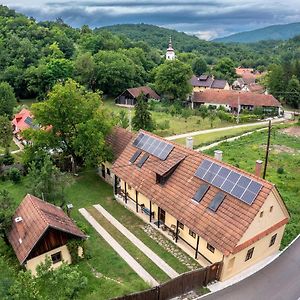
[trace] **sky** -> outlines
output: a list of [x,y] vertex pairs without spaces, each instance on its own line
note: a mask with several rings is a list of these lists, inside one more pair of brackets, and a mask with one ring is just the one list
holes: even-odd
[[151,24],[181,31],[198,36],[199,38],[209,40],[218,37],[226,36],[233,33],[251,30],[275,24],[282,24],[296,22],[300,22],[300,0],[287,0],[283,1],[259,0],[189,0],[185,1],[171,0],[81,0],[2,0],[1,3],[40,21],[45,20],[54,20],[61,17],[65,22],[74,27],[80,27],[85,24],[93,28],[116,24],[141,23]]

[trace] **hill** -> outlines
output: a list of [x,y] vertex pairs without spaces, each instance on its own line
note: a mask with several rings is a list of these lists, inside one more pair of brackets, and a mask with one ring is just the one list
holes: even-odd
[[264,40],[287,40],[296,36],[300,34],[300,22],[294,23],[279,25],[275,25],[262,28],[251,31],[248,31],[234,34],[226,37],[214,39],[213,41],[217,42],[230,43],[234,42],[235,43],[253,43]]

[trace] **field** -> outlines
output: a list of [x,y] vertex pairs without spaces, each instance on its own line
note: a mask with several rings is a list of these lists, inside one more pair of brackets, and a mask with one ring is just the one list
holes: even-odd
[[[299,204],[300,194],[300,137],[290,136],[283,133],[282,129],[272,128],[269,162],[266,175],[266,179],[270,181],[276,185],[290,213],[291,219],[286,228],[282,243],[282,247],[287,246],[300,232],[300,208]],[[218,150],[223,150],[223,160],[247,171],[253,172],[256,160],[260,159],[264,161],[267,138],[267,131],[262,131],[239,139],[230,143],[225,142],[217,146]],[[212,155],[216,147],[206,151],[206,153]]]

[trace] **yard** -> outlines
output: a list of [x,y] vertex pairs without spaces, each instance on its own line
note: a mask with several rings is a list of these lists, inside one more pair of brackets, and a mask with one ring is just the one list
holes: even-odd
[[[291,219],[287,225],[285,234],[282,243],[282,248],[288,245],[300,232],[300,208],[299,204],[300,194],[300,137],[291,136],[283,132],[285,130],[275,127],[272,129],[270,153],[266,179],[270,181],[276,185],[286,204],[290,213]],[[261,131],[248,136],[243,137],[233,142],[225,142],[217,146],[218,150],[223,150],[223,160],[249,172],[253,172],[256,160],[260,159],[264,161],[267,138],[267,131]],[[215,148],[205,151],[208,154],[213,155]]]
[[[84,207],[96,216],[97,219],[106,230],[110,232],[129,253],[142,264],[144,268],[156,278],[160,282],[168,281],[168,276],[162,271],[138,249],[132,244],[105,220],[101,219],[101,215],[97,215],[92,206],[94,204],[100,204],[166,262],[180,274],[190,269],[178,259],[149,237],[147,233],[142,229],[145,223],[129,211],[112,199],[112,187],[101,181],[98,175],[96,175],[94,170],[89,170],[79,174],[75,184],[67,190],[67,198],[74,206],[72,213],[72,217],[80,224],[87,228],[87,232],[90,237],[86,242],[87,250],[87,258],[79,263],[83,275],[88,278],[88,286],[80,293],[80,299],[106,299],[133,292],[143,290],[149,287],[127,264],[124,260],[120,258],[112,248],[93,230],[79,213],[78,209]],[[18,268],[18,263],[14,255],[2,244],[0,244],[0,266],[3,266],[8,271],[0,275],[0,279],[7,278],[8,285],[12,282]],[[11,194],[18,203],[24,196],[26,192],[26,177],[20,184],[16,185],[8,181],[0,183],[0,189],[6,188]],[[190,260],[192,265],[193,259],[186,256]]]

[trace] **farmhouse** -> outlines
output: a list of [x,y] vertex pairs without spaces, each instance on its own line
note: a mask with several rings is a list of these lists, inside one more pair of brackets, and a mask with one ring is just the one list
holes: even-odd
[[113,184],[113,181],[114,175],[111,169],[112,167],[112,163],[120,156],[122,152],[126,147],[129,142],[130,142],[134,135],[133,133],[127,130],[120,127],[114,127],[110,135],[106,138],[106,142],[107,144],[110,148],[112,155],[112,162],[107,161],[102,163],[98,170],[98,173],[102,178],[103,179],[110,184]]
[[289,219],[289,215],[282,199],[274,185],[258,176],[260,164],[257,164],[257,175],[248,173],[214,158],[165,140],[148,132],[141,130],[130,142],[114,163],[112,169],[115,175],[114,182],[114,191],[116,199],[121,202],[149,223],[153,223],[159,230],[170,231],[174,236],[174,243],[183,244],[196,259],[202,258],[211,263],[222,261],[223,265],[221,280],[228,279],[265,258],[277,252],[284,232],[285,226]]
[[[36,267],[48,257],[52,260],[53,268],[59,267],[63,261],[67,263],[71,263],[71,256],[67,246],[68,241],[72,239],[85,239],[86,237],[68,216],[64,213],[62,209],[44,201],[34,196],[27,194],[15,212],[11,229],[9,233],[9,240],[18,259],[21,265],[25,266],[27,270],[31,270],[33,274],[36,274]],[[82,256],[82,249],[78,248],[78,254]]]
[[115,99],[115,103],[118,105],[125,106],[134,106],[136,103],[138,97],[142,94],[144,94],[148,100],[151,99],[160,100],[160,96],[148,86],[140,86],[142,87],[131,88],[126,90]]
[[272,95],[258,94],[250,92],[240,92],[231,90],[227,91],[222,91],[206,90],[202,92],[197,92],[193,93],[191,100],[192,109],[201,106],[199,105],[213,106],[217,107],[222,106],[229,111],[236,112],[239,106],[241,110],[245,109],[252,110],[256,107],[262,107],[266,111],[274,111],[280,114],[282,106],[280,102],[275,98]]
[[227,81],[225,80],[214,79],[214,78],[208,75],[204,75],[204,74],[199,77],[193,75],[189,82],[193,87],[193,92],[197,92],[206,90],[207,89],[227,90],[231,89]]

